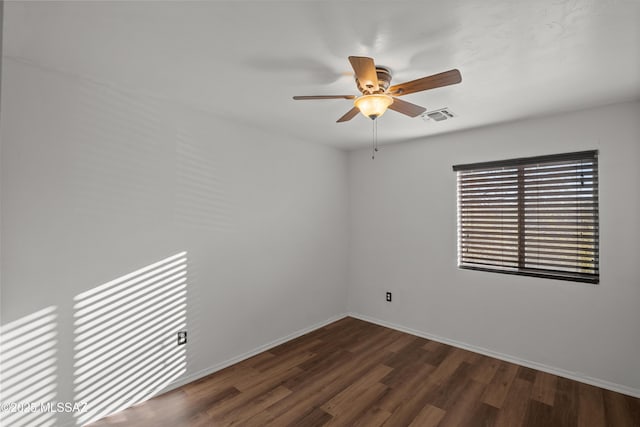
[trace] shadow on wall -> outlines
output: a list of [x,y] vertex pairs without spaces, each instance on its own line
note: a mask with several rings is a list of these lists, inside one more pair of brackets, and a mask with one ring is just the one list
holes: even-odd
[[177,332],[186,328],[187,264],[187,252],[181,252],[75,296],[74,313],[74,388],[75,400],[87,403],[86,412],[76,414],[78,424],[86,424],[148,399],[178,378],[186,369],[186,345],[177,346]]
[[174,211],[176,218],[180,223],[196,227],[218,231],[228,231],[232,229],[232,224],[230,210],[231,208],[224,190],[224,183],[216,176],[220,166],[214,161],[214,157],[203,151],[198,139],[183,131],[178,131],[176,138],[177,170],[177,185],[176,200]]
[[[56,370],[57,361],[56,356],[57,334],[56,307],[51,306],[9,323],[3,325],[0,331],[0,383],[2,387],[0,391],[0,402],[15,406],[3,407],[0,413],[0,425],[13,427],[34,426],[55,426],[56,413],[48,409],[48,405],[55,401],[57,385]],[[20,405],[28,402],[29,409]]]
[[71,179],[69,189],[74,192],[76,207],[82,216],[113,223],[115,219],[126,218],[128,222],[145,223],[166,211],[170,194],[166,185],[168,162],[167,157],[168,139],[171,129],[163,119],[160,106],[152,100],[117,88],[112,86],[47,68],[34,75],[57,79],[56,84],[61,84],[77,97],[76,103],[59,117],[60,125],[65,136],[60,145],[68,156],[63,159],[68,168]]
[[[71,171],[74,176],[73,185],[78,205],[84,217],[96,217],[113,222],[114,217],[147,224],[149,219],[166,220],[174,219],[181,224],[217,231],[228,230],[231,226],[230,204],[225,182],[219,178],[222,154],[214,151],[210,135],[193,134],[182,129],[175,129],[163,101],[101,82],[80,78],[78,85],[78,108],[69,119],[75,123],[68,138]],[[78,77],[55,71],[66,81],[72,78],[77,81]],[[175,197],[171,194],[175,177]],[[172,211],[174,218],[164,217]]]

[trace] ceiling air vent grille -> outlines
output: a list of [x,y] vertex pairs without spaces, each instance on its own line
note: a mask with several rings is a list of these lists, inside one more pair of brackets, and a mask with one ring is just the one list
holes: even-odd
[[451,110],[447,108],[442,108],[436,110],[430,111],[423,114],[422,116],[425,121],[431,121],[429,120],[438,121],[442,121],[450,119],[455,117]]

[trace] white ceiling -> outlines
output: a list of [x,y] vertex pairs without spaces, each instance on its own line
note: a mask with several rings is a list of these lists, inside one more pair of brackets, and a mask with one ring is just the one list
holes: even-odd
[[329,94],[357,94],[347,57],[351,55],[370,56],[393,71],[393,84],[456,68],[462,72],[462,84],[409,95],[403,98],[431,109],[448,106],[458,117],[446,122],[423,121],[390,111],[378,120],[380,143],[398,142],[445,132],[627,100],[640,99],[640,0],[615,1],[599,0],[464,0],[435,1],[333,2],[324,1],[192,2],[5,2],[4,56],[205,110],[264,129],[348,150],[370,144],[372,123],[361,115],[346,124],[334,122],[352,106],[349,100],[293,101],[292,95]]

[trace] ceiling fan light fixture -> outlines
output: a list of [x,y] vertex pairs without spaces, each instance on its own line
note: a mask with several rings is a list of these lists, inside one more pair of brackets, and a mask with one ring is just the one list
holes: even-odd
[[393,98],[391,96],[383,94],[371,94],[358,97],[354,102],[355,107],[365,116],[373,120],[381,116],[393,102]]

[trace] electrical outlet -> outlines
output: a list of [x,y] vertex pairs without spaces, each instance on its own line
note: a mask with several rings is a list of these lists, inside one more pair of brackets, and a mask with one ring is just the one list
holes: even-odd
[[391,302],[392,300],[392,293],[390,292],[386,292],[386,300],[387,302]]
[[178,331],[178,336],[177,345],[183,345],[187,343],[187,331],[180,331],[179,333]]

